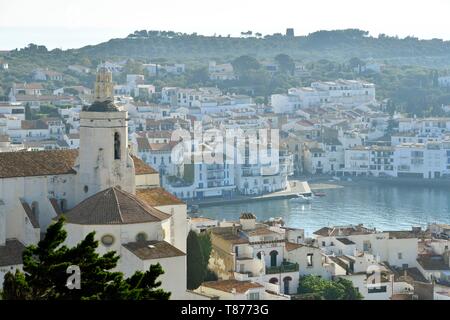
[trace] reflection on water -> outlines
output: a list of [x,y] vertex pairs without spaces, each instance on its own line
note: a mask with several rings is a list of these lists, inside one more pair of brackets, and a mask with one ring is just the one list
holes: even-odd
[[427,188],[417,187],[409,188],[405,186],[374,186],[355,186],[336,189],[325,190],[326,197],[315,197],[311,204],[300,203],[294,200],[274,200],[200,208],[201,215],[221,220],[225,219],[229,220],[238,219],[241,212],[254,212],[259,220],[264,220],[273,217],[282,217],[289,227],[304,228],[308,236],[314,231],[324,226],[355,224],[363,223],[367,226],[374,227],[381,230],[401,230],[410,229],[412,225],[425,227],[430,222],[450,223],[450,188]]

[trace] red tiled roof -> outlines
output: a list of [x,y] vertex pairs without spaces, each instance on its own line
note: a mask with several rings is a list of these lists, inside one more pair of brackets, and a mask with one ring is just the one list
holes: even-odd
[[96,194],[86,199],[65,214],[68,223],[87,225],[105,225],[128,224],[163,221],[167,219],[171,216],[150,206],[132,194],[119,189],[115,187],[112,187]]
[[[78,150],[48,150],[46,151],[14,152],[6,152],[0,153],[0,178],[11,178],[18,177],[39,176],[69,174],[77,174],[73,167],[78,154]],[[134,156],[132,156],[134,162],[136,175],[153,174],[158,172],[146,164],[140,159]]]
[[202,283],[202,286],[222,291],[232,293],[234,288],[234,291],[235,289],[237,293],[245,293],[249,290],[252,289],[263,288],[264,286],[258,283],[249,281],[227,280],[219,280],[217,281],[211,281]]
[[136,190],[136,196],[143,201],[149,205],[154,207],[156,206],[175,205],[184,204],[184,202],[179,199],[175,196],[164,189],[160,187],[155,188],[139,189]]
[[124,244],[123,246],[142,260],[146,260],[166,258],[182,256],[187,255],[177,248],[170,244],[164,241],[142,241],[140,242],[135,242]]

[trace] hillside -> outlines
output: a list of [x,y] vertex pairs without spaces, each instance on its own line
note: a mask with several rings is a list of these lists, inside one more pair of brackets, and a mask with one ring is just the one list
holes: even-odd
[[228,59],[243,55],[250,55],[259,58],[272,58],[281,52],[288,54],[297,60],[326,59],[337,61],[344,61],[356,56],[363,59],[373,58],[379,60],[385,60],[409,64],[423,64],[436,67],[450,65],[450,41],[443,41],[439,39],[425,40],[409,37],[403,39],[381,35],[377,37],[370,37],[366,31],[352,29],[347,30],[319,31],[302,37],[290,37],[279,34],[262,37],[208,37],[194,34],[190,35],[171,32],[142,31],[136,32],[123,39],[115,39],[93,46],[89,46],[76,50],[70,50],[66,54],[79,54],[97,58],[128,57],[140,59],[161,58],[178,61],[203,59],[207,58]]

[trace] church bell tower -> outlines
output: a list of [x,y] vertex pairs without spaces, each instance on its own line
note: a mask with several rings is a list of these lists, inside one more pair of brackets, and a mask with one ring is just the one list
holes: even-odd
[[80,145],[78,158],[76,164],[77,175],[76,194],[79,202],[96,193],[110,187],[118,187],[130,193],[135,193],[135,173],[134,164],[128,150],[128,116],[127,111],[122,111],[114,102],[112,75],[106,68],[100,68],[97,73],[95,86],[94,101],[90,106],[84,107],[80,114]]

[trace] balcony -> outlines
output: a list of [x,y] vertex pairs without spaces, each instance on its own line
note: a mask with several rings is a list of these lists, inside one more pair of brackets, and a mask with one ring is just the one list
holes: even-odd
[[266,274],[274,274],[290,272],[298,272],[299,270],[299,266],[297,263],[283,262],[280,266],[270,267],[266,267]]

